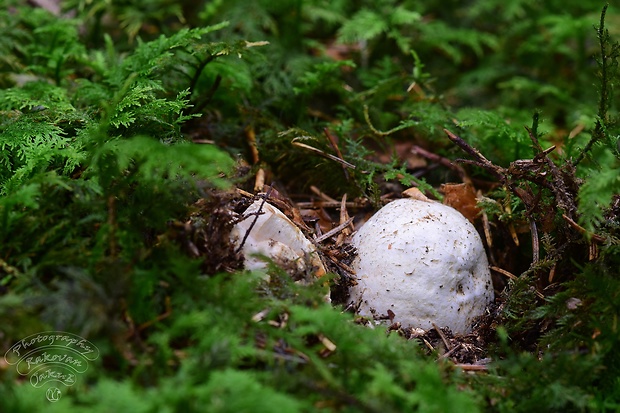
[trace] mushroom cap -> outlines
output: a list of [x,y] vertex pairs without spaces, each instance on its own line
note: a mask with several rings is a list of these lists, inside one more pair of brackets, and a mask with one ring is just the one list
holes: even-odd
[[[244,259],[245,268],[251,270],[263,269],[267,267],[267,263],[260,256],[267,256],[282,267],[298,272],[311,271],[318,277],[325,274],[325,269],[314,245],[306,238],[298,227],[283,213],[271,204],[258,200],[251,204],[243,214],[247,217],[235,225],[231,232],[231,239],[236,245],[240,245],[248,231],[250,232],[245,241],[242,248]],[[252,224],[256,217],[256,222],[252,227]],[[260,211],[259,216],[253,215]]]
[[389,314],[394,322],[400,322],[403,327],[431,329],[434,325],[450,328],[454,333],[464,334],[470,331],[473,320],[484,313],[487,306],[493,301],[494,294],[485,250],[476,229],[466,218],[453,208],[438,203],[405,198],[393,201],[382,208],[367,221],[352,238],[352,244],[357,248],[357,256],[351,265],[356,272],[358,284],[351,288],[351,297],[356,303],[360,301],[359,314],[385,320]]

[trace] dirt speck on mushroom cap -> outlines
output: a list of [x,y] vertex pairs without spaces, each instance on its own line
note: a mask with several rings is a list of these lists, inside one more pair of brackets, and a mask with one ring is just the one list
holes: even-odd
[[366,316],[383,316],[390,310],[394,313],[393,321],[399,322],[404,326],[427,329],[432,328],[433,323],[441,327],[449,327],[454,333],[467,333],[474,318],[484,313],[486,307],[493,299],[493,290],[486,254],[478,233],[472,224],[456,210],[436,202],[429,202],[412,199],[400,199],[390,203],[377,212],[353,237],[352,242],[359,254],[352,264],[356,272],[358,284],[351,289],[351,298],[360,302],[359,313]]

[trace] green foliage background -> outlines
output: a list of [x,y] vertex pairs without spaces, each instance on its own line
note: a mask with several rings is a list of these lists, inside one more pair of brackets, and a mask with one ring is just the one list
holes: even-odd
[[[620,13],[613,6],[607,9],[604,32],[600,18],[603,3],[576,1],[487,0],[471,1],[232,0],[196,1],[62,1],[62,17],[14,0],[6,0],[0,10],[0,223],[0,346],[7,349],[21,337],[47,330],[69,331],[92,340],[103,353],[56,404],[45,400],[44,389],[34,388],[9,365],[0,366],[0,411],[129,411],[288,412],[325,410],[338,412],[615,411],[620,408],[618,340],[620,244],[619,239],[620,150],[615,99]],[[357,325],[352,317],[324,303],[322,285],[298,286],[274,265],[266,273],[205,271],[203,259],[188,256],[185,246],[171,235],[171,223],[195,214],[198,199],[212,199],[214,191],[244,184],[234,165],[251,158],[245,135],[253,130],[263,166],[292,191],[304,192],[312,183],[329,192],[367,197],[377,203],[386,182],[414,183],[429,193],[455,175],[445,169],[421,179],[396,156],[387,165],[370,156],[377,151],[394,152],[394,141],[414,142],[452,160],[463,155],[444,136],[442,128],[453,130],[498,166],[536,155],[524,127],[537,111],[542,120],[537,130],[544,149],[555,143],[558,166],[578,158],[580,225],[606,238],[597,261],[577,261],[554,293],[541,302],[533,295],[535,280],[528,272],[506,288],[501,299],[505,305],[490,355],[495,360],[487,374],[471,376],[424,354],[419,343]],[[324,127],[337,136],[344,159],[358,167],[347,177],[339,166],[290,144],[294,138],[332,154]],[[496,217],[509,222],[525,215],[524,206],[497,191],[488,196],[512,204],[513,215]],[[197,130],[210,144],[191,142]],[[337,346],[326,356],[323,337]],[[472,176],[489,180],[483,171],[471,168]]]

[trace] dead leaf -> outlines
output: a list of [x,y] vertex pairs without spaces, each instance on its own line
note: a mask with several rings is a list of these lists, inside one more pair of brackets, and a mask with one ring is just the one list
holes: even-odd
[[481,210],[477,205],[476,193],[472,185],[464,183],[458,184],[442,184],[440,190],[444,195],[444,199],[443,203],[457,210],[471,222],[474,223],[475,219],[479,216]]
[[414,187],[412,187],[402,192],[402,195],[408,198],[411,198],[417,200],[428,202],[433,202],[429,198],[424,195],[418,188]]

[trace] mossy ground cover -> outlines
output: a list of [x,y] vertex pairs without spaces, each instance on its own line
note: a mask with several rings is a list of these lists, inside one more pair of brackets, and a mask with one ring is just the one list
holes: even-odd
[[[580,1],[350,1],[293,0],[271,1],[4,1],[0,16],[0,348],[6,353],[0,364],[0,411],[285,412],[619,411],[620,407],[619,309],[620,305],[620,147],[615,90],[618,80],[620,14],[616,6]],[[310,274],[292,276],[272,263],[265,271],[245,271],[237,247],[229,242],[230,226],[255,194],[265,194],[310,235],[341,224],[348,214],[358,220],[411,186],[468,212],[484,240],[493,274],[496,300],[468,337],[432,330],[423,336],[398,326],[371,329],[351,312],[347,292],[350,256],[345,237],[331,237],[320,246],[330,273],[316,282]],[[54,348],[49,331],[62,343],[78,336],[88,341]],[[75,368],[59,362],[70,356]],[[323,299],[330,288],[332,303]]]

